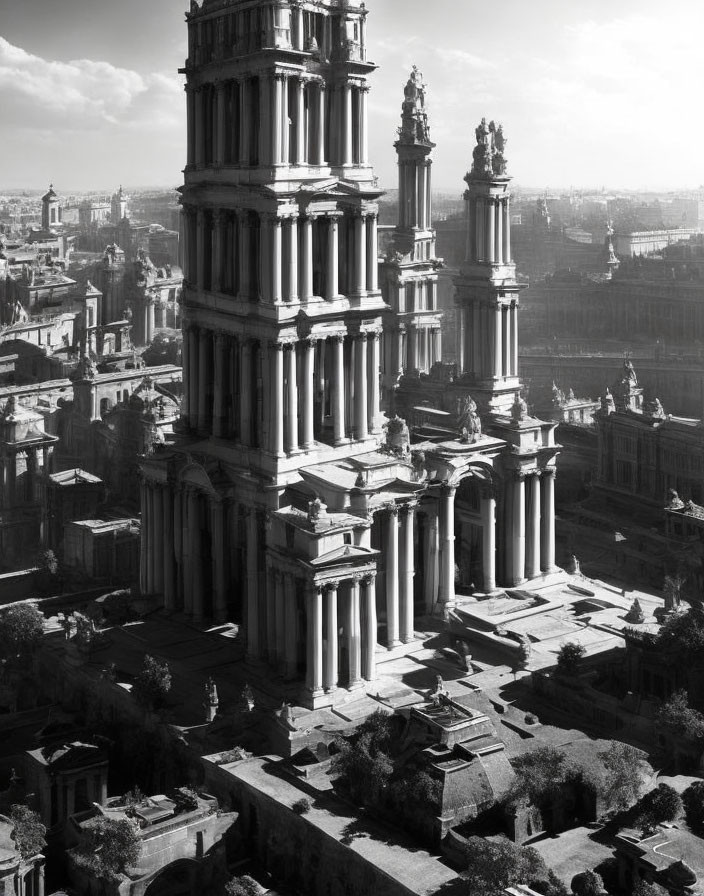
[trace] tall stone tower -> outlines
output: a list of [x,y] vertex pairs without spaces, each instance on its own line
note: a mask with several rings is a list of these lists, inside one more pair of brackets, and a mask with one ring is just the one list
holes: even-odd
[[385,260],[382,279],[383,294],[389,309],[384,321],[385,339],[385,396],[390,402],[399,377],[408,371],[428,372],[442,356],[441,323],[437,305],[437,272],[442,263],[435,255],[435,232],[432,226],[432,151],[435,145],[431,140],[426,105],[426,87],[421,74],[415,66],[404,89],[401,125],[395,145],[398,156],[399,196],[399,216],[393,239]]
[[482,120],[475,132],[476,139],[472,167],[465,179],[468,186],[465,196],[467,223],[466,257],[457,280],[456,303],[458,307],[458,357],[460,371],[471,385],[473,396],[482,409],[504,413],[510,410],[520,389],[518,374],[518,310],[519,288],[511,255],[509,177],[506,173],[505,140],[502,127]]
[[121,184],[118,190],[111,198],[111,223],[118,224],[127,217],[127,197],[124,193]]
[[48,231],[62,224],[62,207],[59,198],[53,188],[53,184],[51,184],[48,191],[42,198],[42,231]]

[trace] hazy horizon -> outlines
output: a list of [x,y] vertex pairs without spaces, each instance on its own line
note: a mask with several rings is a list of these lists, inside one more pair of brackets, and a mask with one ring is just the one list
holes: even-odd
[[[504,0],[500,22],[477,1],[435,0],[431,16],[422,0],[369,0],[368,54],[381,68],[371,76],[370,115],[370,157],[385,190],[395,185],[395,154],[393,147],[405,82],[413,63],[421,67],[427,83],[432,137],[436,143],[433,186],[442,193],[461,192],[474,141],[474,128],[482,115],[504,122],[510,171],[523,190],[574,190],[666,192],[695,190],[704,180],[698,153],[702,124],[690,111],[688,86],[699,84],[699,35],[704,25],[704,10],[692,0],[672,0],[665,16],[656,0],[621,0],[617,12],[608,0],[593,0],[577,5],[558,0]],[[0,1],[0,85],[4,97],[2,122],[4,190],[30,190],[52,182],[59,192],[113,190],[120,183],[172,189],[180,184],[185,157],[185,103],[182,77],[176,72],[186,58],[185,0],[152,0],[146,8],[139,0],[70,0],[46,5],[45,0]]]

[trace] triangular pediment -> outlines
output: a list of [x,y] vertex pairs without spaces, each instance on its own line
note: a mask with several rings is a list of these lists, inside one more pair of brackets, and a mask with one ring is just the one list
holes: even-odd
[[338,566],[342,563],[352,563],[356,561],[360,561],[365,562],[376,558],[379,552],[372,549],[351,545],[344,545],[329,552],[309,562],[311,566],[319,570]]

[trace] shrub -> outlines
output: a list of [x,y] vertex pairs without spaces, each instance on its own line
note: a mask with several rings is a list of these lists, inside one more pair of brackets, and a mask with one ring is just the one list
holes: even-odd
[[634,808],[636,823],[642,826],[645,831],[652,830],[658,823],[673,821],[679,814],[682,808],[682,801],[678,793],[667,784],[662,783],[644,795]]
[[33,604],[17,604],[0,612],[0,647],[5,655],[9,657],[15,657],[33,652],[41,640],[43,633],[44,616]]
[[310,811],[311,807],[310,801],[306,798],[301,798],[295,802],[292,806],[292,810],[295,814],[299,815],[303,815]]
[[687,691],[681,690],[674,693],[669,701],[662,706],[657,714],[656,721],[659,726],[668,730],[672,733],[687,740],[697,742],[704,741],[704,715],[690,706]]
[[133,687],[133,692],[139,703],[150,709],[159,709],[166,705],[167,696],[171,688],[171,675],[168,663],[161,664],[153,656],[145,655],[143,668],[138,676]]
[[560,675],[568,677],[574,677],[579,673],[581,665],[581,661],[586,652],[585,646],[574,642],[569,642],[561,646],[558,656],[556,672]]
[[11,806],[10,817],[13,827],[11,838],[15,843],[21,857],[25,860],[42,852],[46,844],[45,836],[46,828],[38,814],[26,806],[18,804]]
[[575,896],[600,896],[600,894],[605,893],[604,884],[600,875],[587,869],[586,871],[579,873],[572,878],[571,885],[571,889]]
[[241,875],[243,876],[233,877],[225,886],[225,892],[226,896],[258,896],[260,889],[256,882],[248,875]]
[[669,616],[661,627],[656,643],[657,648],[679,654],[683,662],[700,655],[704,648],[704,610],[700,607],[693,607],[683,613],[674,613]]
[[558,794],[570,773],[565,753],[552,747],[542,747],[525,753],[513,760],[512,765],[517,776],[509,796],[509,801],[516,803],[525,800],[538,807]]
[[606,751],[599,753],[599,757],[605,768],[605,773],[602,792],[609,808],[626,809],[637,801],[643,784],[640,770],[642,761],[639,751],[629,745],[613,741]]
[[85,837],[84,842],[75,850],[74,857],[78,864],[90,869],[98,878],[109,880],[113,880],[123,873],[127,867],[137,863],[141,850],[141,842],[134,823],[125,819],[115,820],[99,816],[92,819],[83,826]]
[[686,821],[691,831],[698,836],[704,836],[704,781],[696,781],[686,788],[682,795],[682,801],[684,806]]
[[465,849],[468,868],[461,876],[469,883],[468,892],[472,896],[495,896],[511,886],[523,885],[544,887],[539,891],[549,896],[561,896],[565,889],[549,872],[543,860],[534,849],[521,847],[505,839],[497,841],[489,841],[477,836],[468,838]]

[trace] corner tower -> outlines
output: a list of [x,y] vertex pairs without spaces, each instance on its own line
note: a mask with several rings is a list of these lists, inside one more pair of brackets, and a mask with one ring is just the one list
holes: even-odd
[[472,394],[484,410],[504,414],[510,412],[520,388],[518,373],[518,314],[519,288],[511,252],[510,223],[510,177],[506,174],[505,141],[502,126],[483,119],[475,131],[476,142],[471,169],[465,178],[468,188],[465,194],[467,225],[466,256],[456,283],[456,303],[459,311],[458,346],[458,360],[460,372],[472,387]]
[[441,358],[441,319],[437,307],[437,271],[442,265],[435,252],[435,232],[432,227],[432,151],[436,145],[431,141],[426,104],[426,86],[421,73],[415,66],[404,89],[401,124],[395,146],[398,156],[399,214],[393,240],[384,262],[382,282],[384,297],[390,310],[385,319],[385,394],[390,399],[399,379],[404,373],[416,371],[427,373]]

